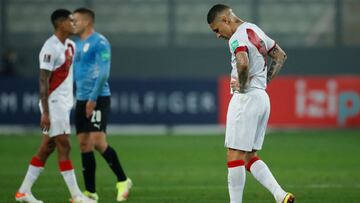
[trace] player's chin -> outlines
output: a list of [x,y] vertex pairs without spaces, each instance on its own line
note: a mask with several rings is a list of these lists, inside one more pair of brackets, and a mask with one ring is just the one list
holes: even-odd
[[78,32],[74,29],[69,33],[72,35],[76,35],[77,33]]

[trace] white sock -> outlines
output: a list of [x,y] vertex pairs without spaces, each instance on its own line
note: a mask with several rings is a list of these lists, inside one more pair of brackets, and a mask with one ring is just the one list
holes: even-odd
[[228,187],[230,198],[230,203],[242,203],[243,192],[245,184],[246,176],[244,162],[243,160],[238,160],[234,161],[228,162]]
[[65,160],[67,161],[61,161],[59,164],[60,169],[61,173],[70,192],[72,197],[74,197],[82,194],[78,186],[74,169],[73,170],[72,164],[70,160]]
[[64,171],[61,172],[62,175],[70,192],[72,197],[74,197],[82,194],[78,186],[74,170],[73,168],[72,170]]
[[281,202],[287,193],[283,190],[274,177],[271,172],[267,165],[261,160],[257,160],[250,166],[250,170],[252,174],[258,182],[259,182],[272,193],[274,197],[277,202]]
[[30,164],[28,168],[27,172],[23,181],[19,189],[19,192],[24,193],[26,193],[31,194],[31,190],[32,186],[38,178],[40,174],[44,169],[44,167],[40,167],[34,166]]

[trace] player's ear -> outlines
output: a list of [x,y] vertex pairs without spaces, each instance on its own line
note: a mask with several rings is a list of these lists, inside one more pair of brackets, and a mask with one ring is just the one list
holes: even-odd
[[226,24],[230,24],[230,20],[228,16],[224,15],[222,15],[220,16],[221,22],[222,22]]
[[225,15],[223,15],[219,16],[219,17],[221,21],[222,22],[226,23],[227,19]]
[[62,30],[64,26],[64,21],[59,21],[57,24],[57,29]]
[[91,24],[91,20],[90,19],[86,19],[85,22],[85,27],[87,27]]

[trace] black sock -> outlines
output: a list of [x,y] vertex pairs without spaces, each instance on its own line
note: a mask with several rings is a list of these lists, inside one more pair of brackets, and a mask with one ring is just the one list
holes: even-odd
[[94,193],[96,192],[95,185],[95,175],[96,163],[94,153],[93,151],[89,152],[83,153],[81,155],[82,160],[83,172],[84,181],[86,190],[92,193]]
[[116,152],[112,147],[108,146],[107,148],[102,155],[105,159],[110,167],[117,177],[117,180],[120,181],[125,181],[127,177],[126,176],[122,168],[120,163]]

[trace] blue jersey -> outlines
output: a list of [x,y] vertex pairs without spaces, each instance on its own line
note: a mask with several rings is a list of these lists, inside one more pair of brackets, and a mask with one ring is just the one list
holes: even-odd
[[76,47],[74,64],[74,78],[76,86],[76,100],[89,100],[96,101],[98,96],[110,96],[110,90],[108,80],[110,74],[111,54],[111,50],[110,45],[107,39],[102,35],[94,31],[87,39],[83,40],[79,38],[75,39]]

